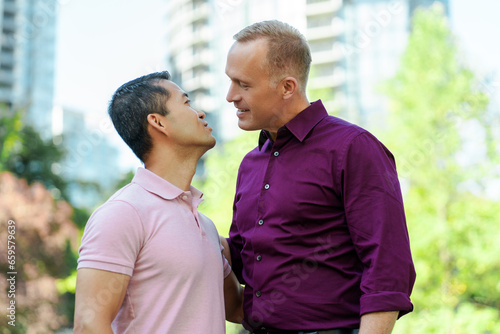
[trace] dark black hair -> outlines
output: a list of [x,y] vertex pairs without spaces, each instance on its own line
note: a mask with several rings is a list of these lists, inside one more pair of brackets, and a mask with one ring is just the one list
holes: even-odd
[[152,147],[152,141],[148,129],[147,115],[154,113],[165,115],[168,113],[166,103],[170,96],[168,90],[157,84],[162,80],[170,80],[170,75],[168,71],[163,71],[149,74],[138,78],[128,82],[119,87],[113,95],[108,108],[108,112],[115,128],[120,136],[142,162],[144,162]]

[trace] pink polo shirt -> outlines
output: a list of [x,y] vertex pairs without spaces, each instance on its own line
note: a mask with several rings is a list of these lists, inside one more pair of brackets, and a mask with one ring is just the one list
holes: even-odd
[[[180,334],[207,333],[218,334],[225,333],[225,317],[223,293],[223,280],[232,270],[221,253],[222,249],[216,228],[211,220],[196,210],[203,194],[192,186],[189,192],[181,190],[155,174],[140,167],[131,183],[118,191],[104,204],[95,211],[87,223],[79,252],[78,269],[91,268],[125,274],[131,277],[124,301],[112,325],[114,333],[171,333]],[[96,306],[105,300],[105,296],[96,296]]]

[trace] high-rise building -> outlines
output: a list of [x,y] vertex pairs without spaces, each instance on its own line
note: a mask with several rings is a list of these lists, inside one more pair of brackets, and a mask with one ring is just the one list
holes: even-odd
[[109,142],[108,132],[112,126],[109,119],[92,119],[89,115],[77,110],[67,108],[55,107],[53,115],[53,125],[54,141],[63,146],[66,151],[65,159],[58,164],[55,170],[62,177],[69,182],[68,191],[69,200],[72,205],[92,209],[108,196],[121,176],[118,172],[119,153],[117,148]]
[[0,41],[1,48],[0,57],[0,102],[4,104],[10,109],[14,103],[15,77],[15,59],[16,43],[15,39],[16,27],[16,15],[18,11],[15,0],[2,0],[0,3],[0,26],[2,35]]
[[387,111],[387,102],[383,95],[377,91],[382,82],[393,76],[398,68],[399,60],[406,46],[409,32],[410,21],[408,1],[366,0],[353,0],[345,2],[341,15],[344,21],[343,48],[344,54],[343,65],[346,75],[346,81],[342,88],[345,99],[343,108],[352,120],[364,126],[372,127],[382,125],[378,123],[384,120],[383,114]]
[[0,0],[0,25],[2,32],[0,62],[0,101],[6,104],[8,108],[16,111],[24,109],[26,123],[32,125],[45,138],[51,137],[51,126],[54,90],[56,29],[58,2],[54,0]]
[[305,17],[303,13],[305,3],[301,1],[294,2],[294,6],[290,6],[289,0],[256,0],[252,1],[234,0],[172,0],[167,3],[167,67],[173,76],[173,80],[188,92],[195,106],[206,112],[208,122],[213,125],[215,138],[223,140],[231,138],[239,131],[237,124],[234,107],[224,100],[230,83],[224,71],[227,53],[233,42],[233,35],[246,26],[252,23],[268,19],[279,19],[290,23],[301,29],[305,24]]
[[194,104],[206,113],[206,119],[214,129],[214,136],[218,136],[217,116],[215,112],[219,103],[213,99],[217,79],[214,75],[213,66],[216,51],[213,47],[216,37],[212,28],[214,24],[209,1],[201,0],[174,0],[168,2],[168,56],[169,70],[172,76],[172,80],[181,86],[189,95]]
[[[168,14],[167,63],[175,81],[188,91],[195,104],[207,112],[207,118],[214,126],[214,134],[220,139],[232,138],[237,131],[234,109],[224,100],[229,82],[224,73],[226,54],[233,41],[231,36],[249,24],[268,19],[277,19],[289,23],[304,33],[310,44],[312,55],[312,65],[308,85],[308,96],[311,101],[321,98],[328,110],[332,113],[364,126],[379,126],[387,109],[386,99],[377,91],[380,84],[395,74],[402,54],[406,46],[411,26],[411,17],[418,6],[430,6],[435,0],[297,0],[292,3],[282,0],[173,0],[168,2]],[[448,0],[442,0],[444,7],[448,13]]]
[[[292,23],[300,29],[305,23],[305,17],[303,13],[303,1],[297,1],[295,8],[290,6],[288,0],[255,0],[251,1],[237,0],[172,0],[167,2],[167,68],[172,75],[172,80],[187,92],[193,102],[194,107],[205,111],[207,120],[214,130],[213,134],[219,142],[233,138],[240,131],[238,127],[235,108],[225,100],[229,84],[229,79],[225,74],[225,64],[228,51],[233,42],[233,35],[246,26],[252,23],[268,19],[278,19]],[[202,159],[198,165],[197,172],[198,177],[204,177],[204,163]]]
[[[321,98],[330,112],[369,128],[383,125],[384,113],[388,110],[386,99],[378,90],[382,82],[393,76],[398,68],[399,60],[406,46],[411,26],[411,18],[415,10],[421,6],[426,7],[433,4],[435,0],[306,0],[307,29],[306,33],[311,47],[313,61],[308,92],[310,97]],[[445,13],[448,13],[448,0],[440,1],[444,6]]]
[[305,34],[310,46],[312,57],[312,62],[308,84],[308,95],[311,100],[321,99],[327,109],[331,112],[339,113],[341,109],[343,99],[341,87],[345,84],[345,72],[342,66],[343,57],[342,46],[344,27],[344,23],[341,17],[340,13],[342,9],[342,0],[307,0],[305,13],[307,20],[307,26]]

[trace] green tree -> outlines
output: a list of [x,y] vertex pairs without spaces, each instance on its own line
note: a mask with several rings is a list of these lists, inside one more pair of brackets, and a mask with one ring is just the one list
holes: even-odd
[[[500,333],[500,295],[499,291],[500,263],[497,259],[500,249],[498,242],[500,238],[500,203],[486,198],[481,193],[488,181],[493,177],[494,166],[498,165],[498,148],[495,144],[492,117],[487,111],[488,98],[472,72],[464,65],[458,48],[440,8],[436,6],[430,10],[417,12],[414,17],[412,31],[397,74],[383,88],[391,100],[390,129],[380,136],[396,156],[399,174],[407,188],[404,198],[413,254],[417,272],[417,282],[412,297],[416,312],[401,319],[396,326],[396,333]],[[471,127],[480,129],[474,136],[480,143],[472,150],[466,148],[466,132]]]
[[216,225],[220,234],[227,236],[232,219],[232,210],[234,197],[235,193],[238,168],[244,156],[257,146],[259,132],[242,132],[238,137],[215,148],[208,152],[205,162],[205,178],[201,180],[198,178],[192,183],[204,193],[204,200],[200,206],[200,211],[212,219]]
[[[22,300],[18,305],[18,321],[15,328],[0,330],[1,333],[52,332],[59,325],[72,323],[74,310],[74,283],[76,276],[77,242],[80,238],[80,234],[90,214],[85,209],[75,209],[65,202],[57,200],[67,197],[67,190],[69,183],[62,175],[57,173],[58,166],[64,158],[65,152],[60,145],[56,145],[52,139],[43,140],[33,128],[22,123],[23,111],[11,111],[0,105],[0,172],[8,171],[9,173],[0,173],[0,196],[2,200],[0,207],[1,227],[9,218],[16,221],[19,238],[17,245],[20,252],[17,260],[20,276],[18,277],[20,287],[31,286],[31,292],[27,293],[24,288],[19,293]],[[46,309],[45,321],[40,315],[42,309]],[[5,262],[0,260],[0,267],[5,268]],[[21,179],[16,181],[10,173]],[[7,231],[6,227],[1,230]]]
[[0,105],[0,152],[0,171],[7,170],[7,165],[9,157],[21,149],[22,143],[21,138],[19,134],[22,128],[21,113],[10,113],[5,105]]
[[[70,205],[63,201],[56,201],[45,187],[37,181],[29,186],[25,180],[19,179],[10,172],[0,172],[0,240],[0,253],[5,255],[0,258],[0,288],[5,297],[0,298],[0,307],[5,311],[11,302],[15,300],[15,326],[7,325],[7,321],[13,320],[4,314],[0,330],[1,334],[34,333],[53,333],[62,326],[71,324],[73,314],[67,311],[74,306],[74,297],[70,294],[61,295],[57,285],[58,279],[65,279],[76,267],[76,251],[80,236],[80,232],[71,220],[73,211]],[[16,272],[15,296],[7,298],[7,291],[13,291],[7,280],[9,272]],[[15,262],[7,262],[7,235],[11,236],[10,250],[15,252]],[[7,225],[16,227],[8,229]]]
[[21,120],[22,116],[22,112],[11,113],[4,107],[0,115],[0,170],[9,171],[13,173],[17,176],[26,180],[31,184],[36,181],[42,183],[51,191],[53,195],[67,199],[66,192],[68,182],[55,172],[58,163],[62,161],[65,153],[63,149],[51,140],[43,140],[35,129],[30,126],[23,125]]

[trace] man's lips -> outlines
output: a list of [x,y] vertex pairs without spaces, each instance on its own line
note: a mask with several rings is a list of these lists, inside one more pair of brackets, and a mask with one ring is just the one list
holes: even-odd
[[245,113],[251,111],[248,109],[243,109],[237,108],[237,116],[239,116]]
[[211,132],[213,130],[210,126],[209,127],[207,122],[206,122],[204,122],[204,127],[208,128]]

